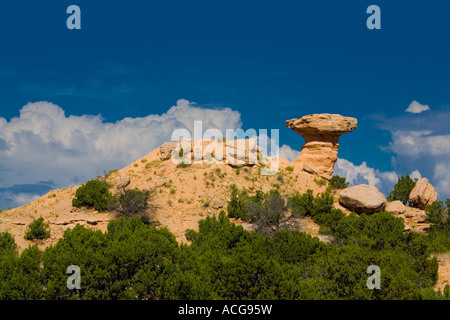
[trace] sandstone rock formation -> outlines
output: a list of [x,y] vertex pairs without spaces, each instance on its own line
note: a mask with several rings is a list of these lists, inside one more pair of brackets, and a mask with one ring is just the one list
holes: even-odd
[[386,199],[382,193],[378,191],[376,187],[363,184],[355,186],[342,190],[339,194],[339,204],[348,209],[357,213],[362,213],[371,214],[375,212],[382,211],[385,209]]
[[126,175],[122,175],[116,185],[116,186],[118,189],[127,187],[130,184],[131,180],[130,176]]
[[257,146],[256,139],[251,138],[244,140],[231,140],[225,142],[226,148],[226,160],[227,164],[234,166],[240,166],[247,165],[251,166],[256,164],[258,161],[258,157],[262,147]]
[[402,202],[398,200],[395,201],[386,203],[385,210],[385,211],[390,212],[397,215],[398,214],[400,215],[405,213],[406,212],[408,208]]
[[415,186],[411,192],[409,196],[410,201],[416,206],[421,209],[425,209],[427,205],[434,203],[438,199],[438,195],[433,186],[429,182],[427,178],[422,178],[417,181]]
[[214,140],[203,140],[199,141],[184,138],[177,142],[165,142],[160,148],[160,160],[164,161],[171,159],[173,154],[175,161],[193,164],[203,162],[210,164],[214,162],[218,163],[227,164],[236,167],[257,165],[262,148],[256,144],[256,139],[253,138],[247,139],[220,141]]
[[320,175],[331,177],[336,160],[339,146],[338,141],[341,135],[354,130],[357,126],[357,119],[349,117],[345,117],[337,114],[314,114],[295,119],[287,120],[284,124],[305,138],[305,143],[299,156],[294,162],[304,166],[308,162],[308,168],[311,168]]
[[159,179],[156,183],[156,187],[160,187],[164,186],[167,182],[167,180],[165,179]]
[[318,176],[326,180],[330,180],[331,179],[331,175],[325,174],[327,173],[321,174],[316,171],[316,168],[312,167],[312,166],[309,162],[305,162],[303,165],[303,171],[304,171],[311,174]]
[[167,142],[160,146],[160,160],[164,161],[170,159],[172,155],[172,151],[174,147],[179,143],[177,142]]

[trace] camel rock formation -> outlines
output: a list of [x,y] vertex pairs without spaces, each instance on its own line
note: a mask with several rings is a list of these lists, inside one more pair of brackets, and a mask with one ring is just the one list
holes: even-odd
[[285,122],[286,126],[293,130],[303,137],[305,141],[300,154],[298,158],[293,162],[303,166],[308,163],[307,168],[314,168],[314,171],[319,175],[331,177],[337,157],[339,144],[338,143],[339,137],[345,133],[353,131],[357,126],[357,119],[336,114],[312,114],[296,119],[292,119]]

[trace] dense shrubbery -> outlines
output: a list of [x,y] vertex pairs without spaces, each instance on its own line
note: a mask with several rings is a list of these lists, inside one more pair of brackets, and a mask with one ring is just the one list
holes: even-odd
[[93,208],[98,211],[116,211],[121,214],[130,217],[134,215],[142,216],[146,214],[149,209],[155,209],[149,202],[154,194],[154,190],[145,190],[120,188],[117,194],[113,194],[109,191],[109,187],[106,182],[97,180],[91,180],[76,190],[75,197],[72,201],[72,205],[75,207],[82,207]]
[[107,208],[112,196],[106,183],[98,180],[91,180],[84,184],[78,188],[75,194],[75,197],[72,201],[72,205],[75,207],[82,207],[93,208],[98,211],[105,211]]
[[447,208],[445,208],[444,203],[441,201],[437,201],[432,204],[427,206],[426,210],[427,216],[427,221],[431,223],[436,227],[442,229],[444,229],[449,226],[448,216],[448,212],[450,208],[450,199],[448,199],[447,202]]
[[33,240],[37,239],[40,240],[45,239],[50,237],[49,225],[46,223],[44,223],[44,219],[41,217],[37,219],[30,223],[24,237],[27,240]]
[[[332,207],[332,197],[326,193],[315,198],[311,191],[289,197],[287,202],[276,190],[265,194],[258,192],[255,196],[245,195],[228,208],[241,209],[240,214],[246,214],[248,221],[256,222],[262,217],[270,217],[266,211],[277,211],[276,217],[282,216],[288,207],[295,216],[308,215],[321,224],[334,238],[334,242],[327,244],[301,231],[275,230],[269,237],[250,232],[230,222],[223,210],[218,217],[209,217],[199,222],[199,231],[188,230],[186,236],[192,245],[178,244],[169,230],[154,228],[135,216],[110,221],[107,232],[93,231],[79,225],[66,231],[58,243],[42,252],[36,246],[28,248],[19,255],[11,234],[0,233],[0,299],[422,299],[450,299],[450,286],[441,293],[436,293],[432,289],[437,277],[437,258],[429,259],[438,237],[403,231],[403,220],[383,211],[369,216],[363,214],[346,216]],[[66,270],[69,265],[78,265],[81,271],[81,290],[69,290],[66,286],[67,277]],[[381,290],[369,290],[365,284],[369,275],[365,272],[370,265],[378,265],[381,269]],[[443,219],[431,218],[442,216],[429,209],[431,219],[435,219],[435,231],[447,230],[448,223]],[[440,243],[441,249],[449,250],[445,243]],[[236,190],[235,195],[242,193]]]
[[342,218],[344,215],[341,210],[334,209],[334,202],[333,197],[330,193],[326,192],[316,197],[313,196],[312,190],[308,190],[305,194],[301,195],[297,193],[288,198],[288,206],[294,216],[310,216],[324,229],[334,228],[338,220]]
[[426,207],[427,221],[431,223],[431,226],[429,231],[430,245],[433,251],[439,252],[448,250],[450,247],[450,222],[448,218],[449,213],[450,209],[450,199],[447,199],[446,203],[446,207],[444,207],[444,203],[441,201],[434,202],[433,204]]
[[32,299],[38,299],[41,297],[43,285],[41,273],[42,251],[38,250],[37,246],[31,246],[23,251],[19,257],[17,247],[11,234],[7,232],[2,232],[0,236],[0,300],[11,299],[17,300]]
[[411,179],[409,175],[405,175],[407,176],[401,176],[398,180],[398,181],[395,185],[393,190],[391,191],[389,196],[387,197],[388,201],[394,201],[398,200],[402,202],[404,205],[409,204],[409,196],[416,183],[417,179],[413,180]]

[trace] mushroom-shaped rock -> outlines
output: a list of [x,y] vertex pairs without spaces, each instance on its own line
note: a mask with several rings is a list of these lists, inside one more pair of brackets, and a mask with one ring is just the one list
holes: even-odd
[[342,190],[339,194],[339,204],[348,209],[357,213],[361,213],[372,214],[372,213],[384,210],[386,203],[386,199],[384,196],[376,187],[363,184],[355,186]]
[[303,136],[305,143],[299,156],[294,162],[303,165],[307,163],[319,174],[331,176],[333,172],[335,161],[336,163],[339,144],[338,143],[339,137],[343,134],[353,131],[357,126],[357,119],[336,114],[312,114],[296,119],[292,119],[285,122],[286,126]]
[[438,198],[438,194],[433,187],[429,182],[427,178],[422,178],[417,181],[415,186],[411,192],[409,196],[410,201],[416,206],[421,209],[425,209],[427,205],[434,203]]

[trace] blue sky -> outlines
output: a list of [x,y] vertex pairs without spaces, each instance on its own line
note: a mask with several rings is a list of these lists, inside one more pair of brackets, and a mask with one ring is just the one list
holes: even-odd
[[[206,109],[205,114],[221,117],[210,110],[224,110],[223,118],[243,128],[280,128],[280,143],[298,151],[304,141],[284,125],[285,120],[313,113],[337,113],[358,118],[358,129],[341,137],[339,153],[341,175],[354,174],[353,184],[374,180],[379,188],[387,192],[395,177],[417,171],[436,186],[442,197],[450,197],[450,130],[448,124],[450,117],[450,25],[448,21],[450,6],[449,1],[368,1],[362,0],[332,1],[125,1],[19,1],[3,4],[0,16],[1,49],[0,54],[0,119],[0,173],[4,177],[0,183],[0,208],[18,205],[49,189],[82,182],[103,170],[149,152],[142,146],[120,159],[102,159],[100,164],[82,155],[81,140],[58,140],[57,134],[64,136],[64,131],[55,131],[45,137],[42,122],[26,122],[19,112],[27,103],[50,102],[56,106],[39,104],[51,119],[64,109],[64,117],[78,116],[80,128],[73,128],[73,132],[82,131],[86,118],[100,129],[128,117],[135,119],[164,114],[182,98],[196,103],[196,107]],[[381,30],[366,29],[367,7],[373,3],[381,7]],[[81,8],[81,30],[68,30],[66,8],[74,3]],[[430,109],[419,113],[404,112],[414,100]],[[24,113],[35,118],[37,109],[32,106]],[[51,173],[52,167],[56,173],[47,177],[33,172]],[[102,158],[111,153],[94,150]],[[42,146],[29,154],[33,146]],[[154,142],[145,140],[150,149]],[[65,168],[63,163],[71,163],[71,168]],[[72,160],[61,161],[70,155]]]

